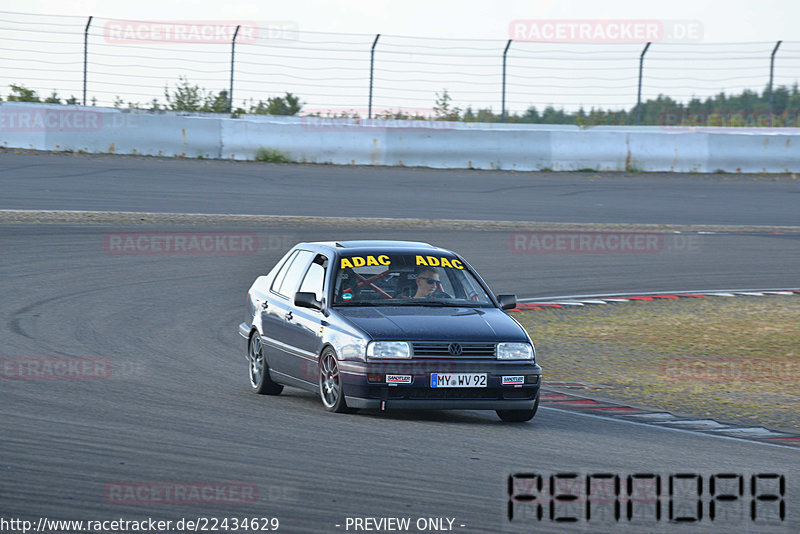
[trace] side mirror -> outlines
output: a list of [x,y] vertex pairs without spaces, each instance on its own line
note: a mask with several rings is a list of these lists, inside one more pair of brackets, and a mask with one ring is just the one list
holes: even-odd
[[514,309],[517,303],[515,294],[501,294],[497,295],[497,299],[502,310]]
[[321,312],[323,307],[321,302],[317,300],[315,293],[311,292],[297,292],[295,295],[294,304],[298,307],[303,307],[317,310]]

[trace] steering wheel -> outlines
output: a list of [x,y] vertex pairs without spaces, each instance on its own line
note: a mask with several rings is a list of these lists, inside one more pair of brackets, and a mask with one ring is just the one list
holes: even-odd
[[452,296],[440,289],[435,290],[430,296],[430,298],[445,298],[450,299],[453,297]]

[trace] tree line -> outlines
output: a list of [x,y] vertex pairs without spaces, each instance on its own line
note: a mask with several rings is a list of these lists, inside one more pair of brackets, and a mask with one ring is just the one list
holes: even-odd
[[[728,95],[724,92],[702,99],[695,97],[684,103],[663,95],[644,101],[639,112],[641,125],[680,126],[775,126],[800,127],[800,90],[796,81],[791,87],[777,85],[772,92],[772,110],[770,114],[770,97],[768,87],[760,93],[747,89],[738,94]],[[378,119],[463,121],[468,122],[495,122],[574,125],[585,127],[604,125],[636,125],[637,108],[610,110],[592,107],[588,111],[582,107],[575,112],[549,106],[540,110],[531,105],[524,113],[510,113],[504,117],[490,108],[454,107],[450,93],[446,89],[436,95],[431,115],[388,110],[378,111],[374,117]],[[137,102],[125,102],[118,96],[113,103],[116,108],[222,113],[230,112],[230,101],[227,89],[216,94],[188,81],[187,77],[179,77],[179,82],[172,88],[165,86],[163,103],[156,99],[143,105]],[[281,96],[269,97],[265,100],[244,101],[233,110],[234,114],[278,115],[299,115],[304,105],[299,96],[288,92]],[[47,97],[42,98],[36,92],[21,85],[11,84],[7,101],[65,104],[79,104],[75,95],[63,100],[55,90]],[[357,112],[343,111],[327,115],[333,118],[365,118]],[[96,105],[96,99],[92,99],[92,105]]]

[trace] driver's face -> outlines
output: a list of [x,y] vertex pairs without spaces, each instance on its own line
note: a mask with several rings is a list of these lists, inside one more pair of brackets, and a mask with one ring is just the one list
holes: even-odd
[[419,274],[416,280],[417,287],[416,298],[428,296],[435,292],[440,285],[439,273],[424,272]]

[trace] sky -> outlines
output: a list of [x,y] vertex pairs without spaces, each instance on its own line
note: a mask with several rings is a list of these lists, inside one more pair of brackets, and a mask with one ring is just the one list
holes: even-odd
[[354,33],[378,33],[426,37],[503,39],[507,34],[509,21],[519,19],[629,19],[700,20],[704,27],[704,39],[709,42],[800,40],[797,22],[800,18],[800,3],[795,0],[677,0],[663,1],[641,0],[559,0],[555,1],[485,0],[292,0],[279,2],[223,1],[140,0],[133,2],[106,0],[88,1],[34,0],[30,2],[9,4],[4,10],[38,13],[70,15],[82,14],[108,18],[153,19],[243,19],[295,21],[302,30]]
[[228,89],[230,74],[230,44],[112,43],[105,32],[110,21],[126,20],[188,22],[252,23],[286,33],[255,44],[238,42],[234,103],[244,106],[289,91],[303,98],[305,112],[346,109],[365,117],[368,108],[369,50],[375,34],[382,34],[376,49],[373,108],[429,111],[445,89],[452,98],[452,106],[501,109],[501,54],[509,37],[516,37],[508,54],[506,108],[519,114],[529,107],[630,109],[636,102],[638,62],[644,39],[592,39],[570,36],[569,24],[584,24],[594,36],[613,31],[613,26],[660,24],[663,30],[647,53],[642,93],[643,101],[663,93],[681,101],[725,92],[737,93],[748,87],[761,92],[767,83],[770,52],[777,40],[785,41],[777,55],[775,85],[789,85],[800,78],[800,3],[795,0],[740,1],[674,0],[666,2],[615,0],[528,1],[426,0],[349,0],[345,1],[293,0],[283,2],[142,0],[136,2],[32,0],[24,4],[0,5],[0,10],[28,15],[0,13],[0,48],[14,52],[12,61],[0,66],[0,97],[10,83],[22,83],[42,94],[77,95],[82,91],[83,27],[89,14],[96,17],[90,39],[87,93],[99,103],[164,101],[164,87],[174,88],[181,76],[211,93]]

